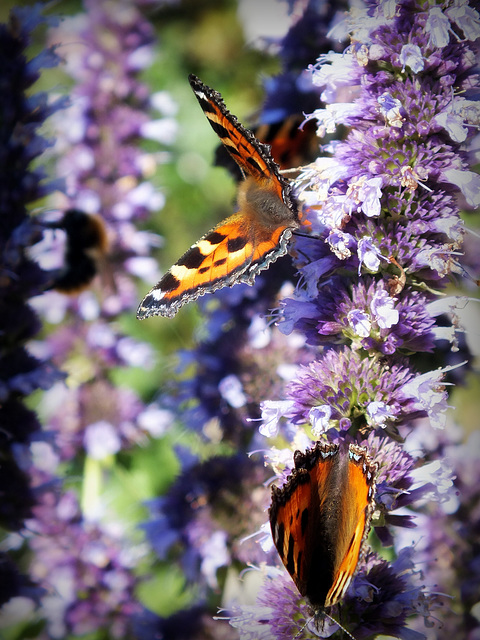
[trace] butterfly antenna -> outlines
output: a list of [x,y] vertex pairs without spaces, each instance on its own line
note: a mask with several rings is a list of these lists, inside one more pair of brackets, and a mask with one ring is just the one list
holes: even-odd
[[279,169],[280,174],[285,175],[293,174],[297,174],[306,169],[306,166],[305,166],[299,165],[301,166],[284,169]]
[[312,617],[307,618],[306,622],[304,623],[296,634],[292,639],[293,640],[297,640],[301,635],[309,623],[314,617],[315,616],[310,616]]
[[292,235],[309,238],[312,239],[321,239],[322,236],[313,232],[304,232],[300,231],[297,229],[292,229]]
[[323,613],[326,617],[339,626],[340,629],[352,640],[356,640],[356,639],[339,621],[334,618],[324,611],[323,612]]
[[[322,611],[323,615],[334,623],[352,640],[356,640],[356,638],[337,620],[324,611]],[[292,640],[297,640],[302,634],[313,618],[314,620],[316,616],[310,616],[306,621],[301,627]]]

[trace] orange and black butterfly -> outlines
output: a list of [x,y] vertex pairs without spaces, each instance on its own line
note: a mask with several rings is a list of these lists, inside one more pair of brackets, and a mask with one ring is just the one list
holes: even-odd
[[212,127],[231,156],[239,167],[244,177],[239,186],[237,200],[238,211],[217,225],[189,249],[144,298],[137,311],[137,318],[142,319],[154,315],[173,317],[183,304],[223,287],[242,282],[252,285],[258,273],[287,252],[287,246],[293,230],[298,229],[300,224],[297,204],[289,181],[280,174],[279,167],[272,158],[269,145],[261,143],[227,109],[220,94],[202,83],[196,76],[190,75],[189,80],[197,99]]
[[342,451],[337,444],[317,442],[315,446],[304,453],[296,451],[294,457],[295,467],[283,487],[272,486],[272,499],[269,515],[273,540],[281,559],[301,594],[316,612],[321,612],[326,607],[331,607],[343,598],[362,558],[365,541],[369,531],[371,515],[374,509],[375,479],[378,467],[370,458],[365,448],[353,444],[349,445],[348,451]]

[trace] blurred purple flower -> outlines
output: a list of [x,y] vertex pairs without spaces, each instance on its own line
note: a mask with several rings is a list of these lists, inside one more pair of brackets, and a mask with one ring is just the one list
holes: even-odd
[[46,491],[34,513],[35,518],[29,522],[29,543],[34,554],[31,566],[32,575],[48,589],[48,594],[42,598],[43,613],[47,619],[48,637],[63,638],[68,634],[79,635],[101,628],[108,628],[112,638],[123,639],[131,635],[133,615],[140,613],[143,609],[134,596],[137,579],[132,571],[146,550],[128,543],[123,538],[123,527],[111,522],[108,527],[83,520],[74,492],[66,492],[59,496],[50,491]]
[[[1,156],[0,197],[0,252],[2,257],[0,287],[0,443],[1,447],[0,480],[0,524],[6,531],[23,529],[26,518],[30,518],[39,496],[31,484],[28,467],[33,463],[29,444],[44,437],[35,411],[25,405],[26,396],[38,390],[46,390],[63,377],[46,354],[34,354],[34,349],[30,347],[41,328],[40,320],[28,302],[30,298],[42,291],[48,279],[47,273],[30,257],[31,248],[41,240],[41,228],[26,209],[61,186],[54,181],[47,180],[40,158],[52,144],[39,134],[46,119],[66,103],[61,99],[48,101],[45,93],[34,93],[42,68],[55,66],[59,59],[51,47],[29,58],[35,29],[53,22],[43,17],[41,5],[12,9],[8,22],[0,25],[0,72],[2,91],[0,111]],[[10,556],[3,551],[9,551],[8,537],[1,554],[0,573],[0,604],[12,602],[6,606],[13,618],[18,605],[31,599],[38,602],[43,591],[16,568],[13,558],[20,559],[20,554]]]
[[[163,434],[165,415],[155,414],[164,424],[152,424],[152,412],[147,420],[144,405],[134,390],[116,383],[111,374],[113,367],[152,369],[155,360],[150,346],[124,334],[117,321],[123,312],[131,312],[137,304],[134,258],[141,259],[160,241],[153,234],[137,230],[134,224],[165,204],[165,196],[148,180],[162,156],[144,152],[139,145],[145,135],[168,146],[176,132],[173,103],[165,94],[150,105],[148,86],[139,80],[139,73],[153,62],[154,30],[133,1],[118,3],[86,1],[86,12],[64,20],[58,29],[50,29],[47,36],[64,58],[75,83],[70,93],[70,106],[52,118],[57,144],[49,152],[59,158],[57,171],[66,178],[57,185],[45,183],[42,171],[27,167],[48,145],[35,132],[47,115],[66,104],[66,99],[48,104],[46,96],[21,97],[38,77],[40,66],[51,66],[58,59],[51,48],[31,62],[25,62],[24,53],[30,30],[43,21],[39,7],[16,10],[10,26],[2,25],[0,36],[8,39],[3,48],[16,64],[4,62],[1,67],[10,74],[12,104],[3,120],[14,133],[14,162],[5,157],[6,166],[14,167],[21,184],[5,173],[5,183],[15,196],[2,199],[12,203],[12,214],[5,212],[5,220],[18,218],[14,236],[3,238],[8,244],[4,265],[12,275],[13,297],[6,295],[3,303],[15,311],[2,314],[22,343],[31,338],[41,326],[29,306],[24,314],[14,310],[28,298],[35,295],[32,305],[53,327],[43,343],[33,343],[29,354],[24,347],[14,360],[10,351],[1,368],[10,372],[2,403],[11,412],[10,423],[20,422],[25,433],[11,444],[11,454],[1,466],[0,481],[16,487],[14,510],[5,499],[2,503],[6,522],[19,523],[28,516],[28,530],[24,530],[31,556],[30,568],[32,577],[48,588],[39,601],[49,637],[63,637],[107,629],[112,638],[131,638],[133,618],[143,613],[135,592],[139,583],[136,565],[149,547],[133,545],[124,525],[117,523],[91,522],[101,511],[100,469],[107,470],[106,457],[145,441],[147,434]],[[89,288],[70,297],[44,289],[58,285],[58,248],[55,237],[65,235],[64,246],[70,242],[61,218],[43,213],[34,224],[25,216],[25,203],[44,198],[60,184],[65,190],[50,201],[54,210],[81,211],[81,219],[96,214],[102,229],[102,249],[86,261],[88,268],[99,274]],[[56,447],[49,453],[46,435],[29,446],[27,435],[39,429],[33,412],[20,408],[16,418],[8,394],[20,395],[51,387],[38,403],[48,427],[48,440]],[[84,462],[82,511],[74,494],[63,489],[56,464],[63,462],[62,474]],[[31,261],[25,249],[43,238],[43,246],[51,239],[53,256],[43,255],[37,248]],[[68,373],[65,385],[53,365],[40,362],[32,353],[44,355]],[[23,591],[12,582],[12,596],[21,596]],[[51,272],[44,273],[39,265],[50,261]],[[149,113],[154,108],[161,112],[155,121]],[[63,249],[67,260],[75,252]]]

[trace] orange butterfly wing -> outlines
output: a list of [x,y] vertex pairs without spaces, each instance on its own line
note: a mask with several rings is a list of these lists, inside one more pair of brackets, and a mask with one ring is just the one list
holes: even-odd
[[252,284],[257,273],[268,266],[280,256],[285,254],[292,230],[300,226],[297,208],[290,183],[280,175],[277,165],[270,156],[268,145],[263,145],[228,112],[219,93],[206,86],[194,76],[190,76],[190,83],[200,104],[213,128],[246,177],[239,187],[237,201],[239,210],[215,227],[190,248],[145,297],[138,308],[137,316],[140,320],[155,314],[172,318],[183,304],[225,286],[231,286],[239,282]]
[[233,114],[228,111],[220,94],[202,83],[197,77],[191,74],[189,80],[197,99],[212,127],[227,150],[245,175],[249,175],[258,181],[267,180],[271,181],[279,198],[294,212],[296,211],[296,203],[291,194],[292,190],[290,183],[279,172],[279,167],[272,157],[270,145],[261,143],[250,130],[246,129]]
[[[317,506],[318,510],[324,511],[326,507],[328,480],[338,456],[338,446],[331,444],[317,443],[316,447],[310,451],[314,452],[311,463],[307,465],[298,462],[305,454],[295,453],[295,468],[282,488],[272,487],[272,502],[269,512],[270,523],[274,542],[281,559],[302,596],[310,597],[312,592],[309,581],[312,542],[311,538],[314,512],[313,505]],[[322,580],[328,582],[330,572],[325,565],[323,576],[317,576],[317,587]]]
[[324,607],[331,606],[344,597],[362,554],[364,543],[368,535],[371,516],[373,509],[374,482],[376,473],[376,465],[371,463],[364,449],[350,444],[349,452],[348,473],[344,490],[341,494],[341,508],[339,514],[338,532],[333,584],[327,594]]

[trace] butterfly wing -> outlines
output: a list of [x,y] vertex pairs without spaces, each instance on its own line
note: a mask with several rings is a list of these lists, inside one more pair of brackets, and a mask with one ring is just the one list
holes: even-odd
[[292,189],[290,183],[279,172],[278,166],[272,158],[270,145],[259,142],[250,130],[246,129],[226,107],[220,94],[201,82],[193,73],[189,78],[191,86],[204,113],[226,149],[245,175],[250,176],[260,182],[269,180],[278,196],[292,211],[296,211],[297,206],[292,194]]
[[334,604],[344,596],[354,575],[364,547],[364,543],[368,535],[373,504],[377,466],[371,462],[364,448],[350,444],[346,480],[339,498],[341,507],[338,512],[338,522],[335,533],[336,539],[333,583],[327,594],[324,606],[330,606]]
[[[296,452],[295,459],[295,468],[283,488],[272,487],[272,501],[269,513],[273,539],[281,559],[302,596],[306,597],[313,606],[323,606],[324,600],[332,582],[333,572],[333,557],[327,546],[323,530],[329,507],[328,503],[330,480],[334,469],[338,464],[338,446],[331,444],[317,443],[316,447],[303,454]],[[317,570],[320,564],[322,570]]]
[[264,143],[270,144],[272,157],[282,170],[288,169],[312,162],[318,156],[319,148],[319,139],[317,135],[317,125],[315,119],[305,121],[304,113],[290,115],[283,120],[274,123],[259,125],[254,131],[255,137]]
[[150,291],[145,297],[138,308],[137,317],[141,319],[154,315],[173,317],[181,306],[207,293],[241,282],[251,284],[259,271],[268,268],[269,264],[287,252],[287,245],[291,235],[291,229],[284,224],[272,229],[259,224],[256,216],[237,212],[215,227],[190,248]]

